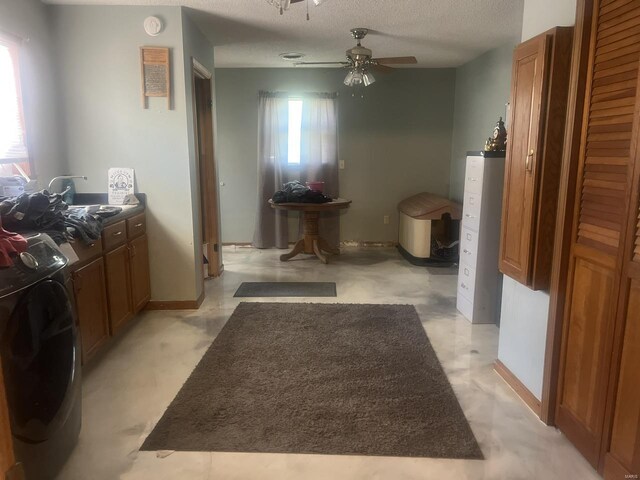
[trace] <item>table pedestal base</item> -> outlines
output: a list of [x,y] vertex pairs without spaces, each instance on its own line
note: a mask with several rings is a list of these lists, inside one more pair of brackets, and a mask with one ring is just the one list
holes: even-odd
[[289,253],[280,256],[280,261],[286,261],[296,256],[301,253],[312,254],[316,255],[323,263],[328,264],[328,256],[322,252],[333,254],[339,254],[340,252],[338,248],[331,247],[319,234],[319,212],[315,211],[303,211],[303,238],[297,242]]

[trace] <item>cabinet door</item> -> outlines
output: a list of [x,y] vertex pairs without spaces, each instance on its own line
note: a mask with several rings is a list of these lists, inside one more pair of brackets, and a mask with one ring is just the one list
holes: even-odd
[[132,295],[133,304],[135,313],[139,312],[146,305],[150,298],[150,282],[148,252],[148,242],[147,235],[145,234],[129,242]]
[[103,258],[99,258],[73,273],[73,281],[75,296],[76,309],[81,337],[82,355],[84,363],[91,358],[109,337],[109,328],[107,304],[104,263]]
[[[627,230],[624,249],[621,290],[618,305],[626,305],[626,309],[620,307],[617,316],[617,331],[621,332],[622,345],[620,353],[620,362],[618,368],[616,346],[619,338],[614,338],[614,355],[612,365],[611,377],[613,398],[608,398],[614,405],[610,442],[605,459],[605,479],[626,478],[636,478],[640,471],[640,287],[640,115],[637,114],[640,107],[640,98],[636,89],[635,94],[636,113],[631,130],[630,154],[633,164],[633,192],[627,219]],[[640,3],[635,7],[636,23],[640,25]],[[640,61],[640,45],[636,43],[635,59]],[[640,69],[636,73],[640,78]],[[616,375],[619,382],[615,383]]]
[[549,40],[548,35],[542,35],[520,45],[514,52],[509,121],[509,131],[505,169],[500,254],[499,266],[503,273],[524,284],[529,284],[533,238],[535,234],[534,219],[536,196],[536,154],[539,142],[542,114],[542,99],[544,92],[547,66],[546,62]]
[[127,245],[125,244],[106,254],[105,256],[107,287],[109,303],[109,316],[111,331],[112,335],[120,328],[132,317],[133,313],[131,298],[131,289],[129,267],[129,254]]
[[5,393],[6,392],[2,365],[0,365],[0,419],[3,419],[0,422],[0,478],[11,479],[10,474],[15,473],[17,479],[24,478],[24,471],[22,475],[12,470],[16,467],[15,462],[15,457],[13,447],[13,438],[10,426],[10,416],[8,409],[8,405]]
[[630,285],[626,319],[626,325],[622,353],[612,429],[611,442],[608,453],[606,457],[605,478],[609,479],[620,478],[634,478],[630,475],[640,473],[640,371],[638,367],[640,363],[640,272],[637,272]]

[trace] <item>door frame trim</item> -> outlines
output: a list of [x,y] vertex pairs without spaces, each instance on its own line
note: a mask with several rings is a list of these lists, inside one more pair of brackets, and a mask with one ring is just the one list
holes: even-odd
[[[197,165],[199,199],[202,205],[202,199],[204,195],[204,203],[215,206],[206,211],[206,225],[213,226],[205,234],[207,241],[207,258],[209,262],[207,268],[208,277],[219,277],[223,271],[223,266],[221,261],[220,240],[219,205],[219,193],[216,185],[217,179],[215,156],[215,143],[213,110],[211,114],[211,137],[212,149],[209,161],[201,166],[199,141],[198,116],[199,111],[196,84],[197,80],[207,80],[211,91],[211,101],[214,102],[213,85],[213,74],[199,61],[195,57],[191,57],[192,62],[192,73],[191,77],[192,87],[194,145]],[[203,168],[208,181],[204,181],[205,189],[201,188],[203,184],[201,172]],[[202,255],[201,247],[198,251],[198,255]],[[200,270],[197,276],[201,277]]]
[[573,224],[576,213],[574,200],[576,189],[587,80],[587,73],[589,62],[589,49],[593,25],[594,0],[578,0],[577,5],[572,50],[572,59],[562,160],[558,206],[555,229],[550,289],[550,301],[543,372],[543,379],[540,418],[546,425],[555,425],[559,372],[564,316],[567,294],[566,288],[570,259]]
[[192,64],[193,72],[198,76],[201,78],[206,79],[212,79],[213,77],[212,73],[201,63],[194,57],[192,57]]

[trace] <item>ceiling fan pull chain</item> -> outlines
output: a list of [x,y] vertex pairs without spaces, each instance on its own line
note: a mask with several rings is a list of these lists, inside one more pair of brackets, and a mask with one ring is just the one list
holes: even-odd
[[306,0],[306,10],[307,8],[306,17],[307,21],[311,20],[310,19],[309,10],[309,0]]

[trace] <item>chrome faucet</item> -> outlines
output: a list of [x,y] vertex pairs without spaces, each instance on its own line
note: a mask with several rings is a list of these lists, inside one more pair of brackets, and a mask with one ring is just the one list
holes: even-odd
[[[57,176],[52,179],[49,183],[47,191],[48,190],[51,194],[52,186],[55,182],[59,180],[70,179],[81,179],[88,180],[88,176],[79,176],[67,175],[63,175],[61,176]],[[66,189],[62,194],[66,193]],[[67,191],[69,188],[71,187],[67,187]]]

